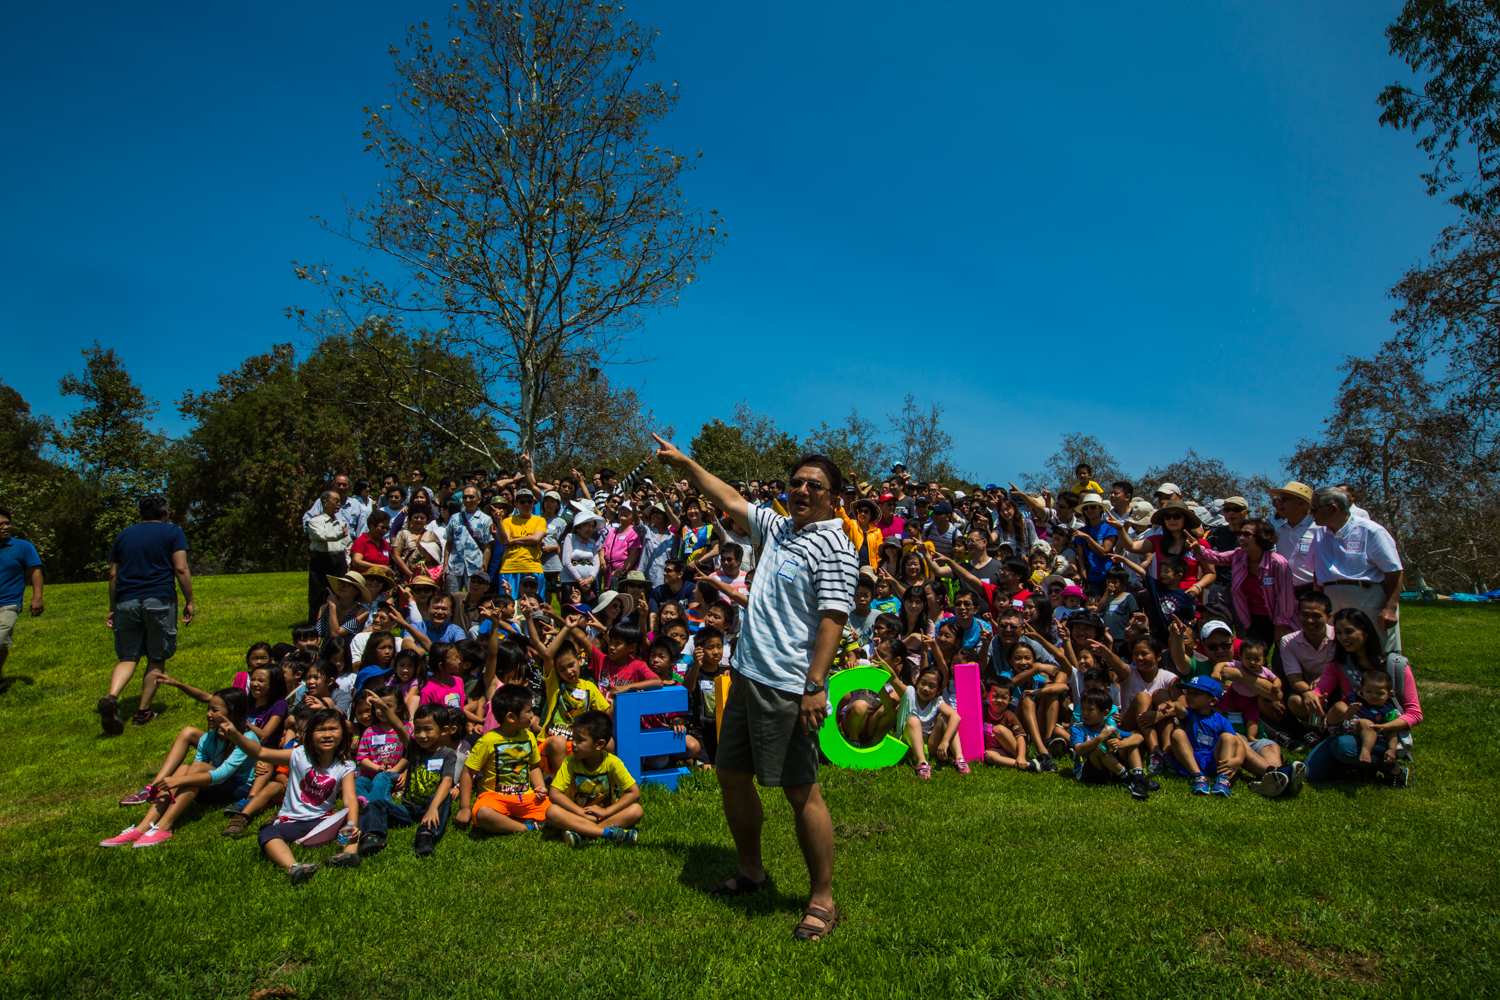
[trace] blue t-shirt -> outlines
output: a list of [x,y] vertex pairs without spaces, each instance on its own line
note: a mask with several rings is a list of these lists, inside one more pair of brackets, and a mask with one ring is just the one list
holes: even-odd
[[1211,750],[1216,746],[1219,736],[1224,733],[1234,733],[1233,725],[1222,713],[1213,712],[1204,717],[1190,710],[1182,721],[1178,724],[1185,732],[1194,750],[1204,751]]
[[37,552],[31,542],[22,539],[12,538],[0,546],[0,606],[16,605],[21,602],[29,570],[42,565]]
[[414,627],[420,630],[433,642],[455,643],[463,640],[468,637],[461,628],[451,621],[445,624],[440,628],[431,622],[425,620],[414,624]]
[[976,618],[971,621],[969,628],[961,632],[959,639],[959,647],[980,647],[981,639],[989,630],[988,625],[980,619]]
[[1075,721],[1071,728],[1070,750],[1074,752],[1074,767],[1075,773],[1082,769],[1087,760],[1086,756],[1078,756],[1075,749],[1077,745],[1087,742],[1098,737],[1104,729],[1115,724],[1111,719],[1105,719],[1099,728],[1093,728],[1080,721]]
[[136,523],[120,532],[110,550],[109,561],[118,567],[115,586],[115,601],[152,598],[175,600],[176,590],[172,556],[175,552],[191,550],[181,528],[174,524],[157,521]]
[[[1101,555],[1085,543],[1080,543],[1075,547],[1082,550],[1086,560],[1087,578],[1092,582],[1101,582],[1112,564],[1108,556]],[[1081,529],[1096,542],[1102,545],[1103,541],[1109,538],[1118,536],[1118,531],[1102,520],[1098,525],[1090,526],[1086,524]]]

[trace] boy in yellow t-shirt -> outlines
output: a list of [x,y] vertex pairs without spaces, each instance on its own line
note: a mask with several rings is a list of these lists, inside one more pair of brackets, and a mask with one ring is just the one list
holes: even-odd
[[571,635],[572,627],[565,627],[543,652],[543,663],[546,707],[542,727],[543,750],[549,772],[556,774],[573,748],[574,722],[579,715],[589,710],[608,711],[610,704],[594,682],[580,677],[581,661]]
[[1089,465],[1080,463],[1075,468],[1075,482],[1069,489],[1081,496],[1085,493],[1103,494],[1103,492],[1099,485],[1092,479],[1092,471]]
[[541,550],[547,531],[547,521],[534,513],[535,498],[529,489],[522,487],[515,492],[514,509],[510,515],[496,521],[499,543],[505,547],[499,575],[507,584],[512,597],[519,600],[522,595],[520,580],[524,574],[535,577],[539,597],[544,600],[546,595]]
[[550,825],[560,828],[569,844],[576,847],[585,843],[585,838],[602,838],[625,844],[635,844],[638,834],[634,828],[643,818],[639,787],[620,759],[605,749],[612,736],[612,723],[608,714],[601,711],[586,711],[573,720],[573,752],[563,763],[552,784],[546,818]]
[[456,824],[467,825],[471,815],[471,799],[476,783],[481,791],[473,802],[472,815],[475,827],[490,833],[512,833],[541,829],[545,824],[547,795],[535,733],[530,729],[535,717],[531,707],[531,691],[526,686],[507,684],[499,688],[491,700],[491,708],[498,726],[476,741],[466,761],[460,784],[461,807],[455,817]]

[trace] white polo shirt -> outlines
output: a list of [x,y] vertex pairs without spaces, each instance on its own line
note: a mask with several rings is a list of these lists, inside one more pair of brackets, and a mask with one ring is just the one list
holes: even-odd
[[802,696],[823,611],[851,612],[858,569],[857,555],[838,518],[815,522],[798,532],[790,519],[767,508],[751,507],[748,512],[752,544],[762,547],[735,656],[736,671],[775,689]]
[[1402,567],[1394,540],[1387,530],[1370,519],[1350,517],[1337,532],[1321,527],[1316,529],[1311,548],[1311,564],[1318,582],[1324,584],[1335,580],[1381,582],[1387,573],[1399,571]]
[[1277,537],[1276,550],[1289,564],[1294,587],[1315,583],[1314,571],[1311,558],[1311,551],[1314,535],[1318,529],[1310,514],[1295,526],[1284,520],[1276,520]]

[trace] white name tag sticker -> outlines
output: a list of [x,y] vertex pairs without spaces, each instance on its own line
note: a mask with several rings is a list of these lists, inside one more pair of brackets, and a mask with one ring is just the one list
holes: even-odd
[[1261,581],[1262,585],[1267,587],[1274,586],[1274,577],[1264,577]]
[[1310,551],[1311,544],[1311,540],[1305,538],[1299,543],[1298,550],[1303,553],[1306,553]]
[[778,568],[777,575],[783,579],[792,580],[797,578],[800,570],[800,566],[797,560],[793,558],[784,558],[781,562]]
[[585,689],[579,688],[574,688],[571,693],[575,701],[582,701],[586,699],[586,693]]
[[443,766],[443,760],[440,758],[427,761],[425,766],[427,771],[432,772],[440,772]]

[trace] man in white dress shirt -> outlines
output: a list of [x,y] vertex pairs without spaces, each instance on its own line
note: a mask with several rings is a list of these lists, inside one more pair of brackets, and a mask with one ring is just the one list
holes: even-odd
[[1333,487],[1323,487],[1313,494],[1312,515],[1317,525],[1310,553],[1318,588],[1330,598],[1335,614],[1344,608],[1355,607],[1365,611],[1375,626],[1383,632],[1386,651],[1400,651],[1399,612],[1402,566],[1394,539],[1385,528],[1366,517],[1353,517],[1348,493]]

